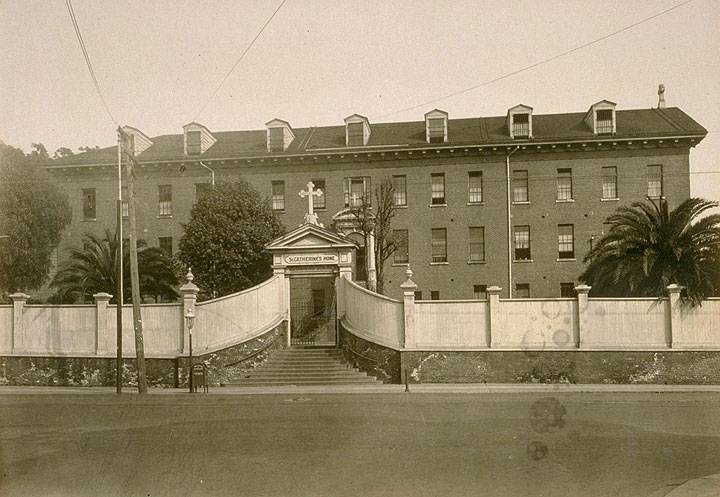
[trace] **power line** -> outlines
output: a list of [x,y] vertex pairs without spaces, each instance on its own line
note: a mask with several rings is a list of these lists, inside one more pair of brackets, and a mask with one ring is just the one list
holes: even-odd
[[687,0],[683,2],[624,27],[608,34],[555,55],[521,68],[464,89],[460,90],[402,109],[378,116],[378,119],[380,119],[411,110],[417,109],[439,101],[454,97],[494,83],[537,67],[553,61],[593,45],[610,38],[670,12],[691,3],[696,0]]
[[71,0],[65,0],[72,23],[89,72],[98,95],[106,112],[115,125],[119,127],[119,125],[111,112],[103,96],[88,53],[75,15]]
[[286,2],[288,0],[283,0],[280,4],[266,21],[256,35],[242,53],[228,72],[227,72],[213,92],[205,103],[196,114],[193,120],[197,120],[198,116],[202,113],[212,100],[217,94],[229,77],[244,58],[245,56],[253,46],[276,15]]

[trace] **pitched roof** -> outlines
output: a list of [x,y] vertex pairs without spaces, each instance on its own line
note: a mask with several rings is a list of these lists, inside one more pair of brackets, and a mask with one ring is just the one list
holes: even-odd
[[[268,152],[266,142],[266,130],[228,131],[211,133],[218,141],[201,155],[190,157],[184,156],[183,143],[183,134],[152,136],[153,145],[137,156],[140,162],[255,157],[311,153],[346,148],[345,125],[308,128],[294,128],[295,139],[284,152]],[[704,136],[708,131],[677,107],[672,108],[624,110],[616,111],[616,133],[602,138],[616,140],[671,136]],[[441,146],[496,145],[510,145],[518,143],[510,137],[507,128],[506,116],[448,119],[448,141]],[[533,115],[533,142],[575,141],[598,138],[584,122],[585,112],[575,113]],[[381,123],[372,124],[372,131],[367,146],[416,148],[428,146],[424,121]],[[117,159],[115,146],[94,150],[53,161],[48,165],[73,165],[114,163]]]

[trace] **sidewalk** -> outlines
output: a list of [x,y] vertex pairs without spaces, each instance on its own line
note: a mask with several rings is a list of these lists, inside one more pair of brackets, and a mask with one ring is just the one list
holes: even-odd
[[[720,393],[720,385],[639,385],[593,384],[582,385],[574,384],[409,384],[409,393],[436,394],[450,393],[461,394],[504,393],[680,393]],[[349,385],[283,386],[239,387],[240,386],[210,387],[209,395],[216,395],[333,394],[388,394],[405,392],[405,386],[396,384],[366,384]],[[115,394],[115,387],[63,387],[33,386],[0,386],[0,395],[29,395],[76,394],[80,395]],[[188,393],[186,388],[149,388],[149,395],[184,395]],[[123,387],[123,394],[137,394],[136,387]]]

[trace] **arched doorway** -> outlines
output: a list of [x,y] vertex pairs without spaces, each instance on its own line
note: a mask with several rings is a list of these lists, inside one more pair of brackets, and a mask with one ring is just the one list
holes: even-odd
[[356,251],[356,271],[355,280],[362,283],[367,281],[368,274],[366,245],[364,235],[358,232],[350,232],[347,236],[349,239],[356,243],[358,247]]

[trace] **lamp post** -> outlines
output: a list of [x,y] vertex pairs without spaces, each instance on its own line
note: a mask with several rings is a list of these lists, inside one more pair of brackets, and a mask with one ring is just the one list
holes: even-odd
[[188,376],[189,392],[193,394],[193,385],[192,368],[193,364],[192,345],[192,329],[194,324],[195,316],[192,308],[189,308],[185,315],[186,324],[188,329],[189,335],[189,366],[188,370],[189,372]]

